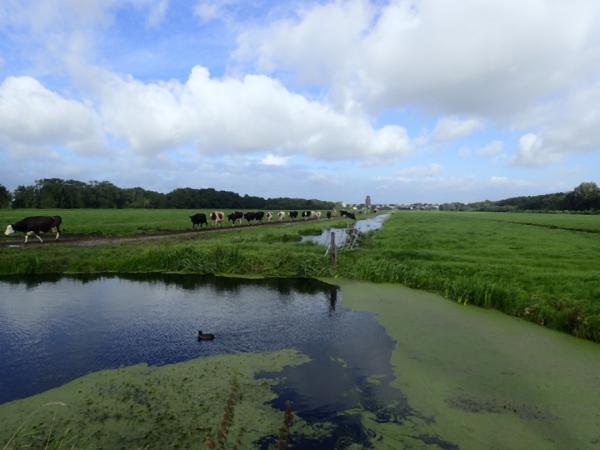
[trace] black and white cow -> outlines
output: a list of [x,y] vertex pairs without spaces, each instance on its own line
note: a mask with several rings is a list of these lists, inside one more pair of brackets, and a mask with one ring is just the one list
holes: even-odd
[[290,210],[289,215],[292,220],[295,220],[298,216],[298,211],[291,211]]
[[271,221],[273,217],[273,213],[271,211],[267,211],[265,214],[265,219],[266,217],[267,222],[271,222]]
[[221,211],[213,211],[210,215],[211,222],[213,223],[213,227],[214,226],[220,225],[223,221],[225,216],[223,212]]
[[351,213],[347,211],[343,210],[341,210],[340,213],[341,216],[344,216],[351,219],[356,220],[356,217],[354,213]]
[[313,212],[311,211],[303,211],[302,213],[302,217],[305,221],[311,219]]
[[241,211],[235,211],[233,214],[234,214],[236,218],[237,219],[235,220],[239,222],[240,226],[242,222],[244,217],[244,213]]
[[256,213],[254,212],[246,212],[244,215],[244,217],[248,222],[249,223],[255,220],[256,220]]
[[278,219],[280,222],[285,220],[286,214],[286,212],[284,211],[280,211],[277,213]]
[[42,238],[37,234],[51,231],[56,233],[55,240],[58,240],[60,235],[60,226],[62,222],[62,218],[59,216],[34,216],[25,218],[13,224],[8,225],[4,234],[8,236],[16,232],[21,232],[25,233],[25,243],[28,243],[28,237],[32,235],[36,237],[41,242],[43,242]]
[[256,212],[255,213],[255,220],[261,222],[265,216],[265,213],[262,211],[258,211]]
[[244,216],[243,212],[239,211],[234,211],[236,212],[231,213],[227,216],[230,223],[231,221],[233,226],[234,225],[239,222],[241,225],[241,222],[244,217]]
[[189,217],[192,223],[192,228],[195,229],[197,225],[200,228],[204,225],[208,226],[207,218],[206,214],[202,213],[198,213]]

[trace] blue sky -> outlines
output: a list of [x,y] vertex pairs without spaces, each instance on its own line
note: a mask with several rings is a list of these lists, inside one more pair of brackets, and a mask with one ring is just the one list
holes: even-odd
[[108,180],[123,187],[138,186],[163,191],[186,186],[225,189],[251,195],[312,197],[357,203],[369,193],[376,203],[470,201],[569,190],[583,181],[600,182],[600,32],[597,26],[600,9],[594,2],[517,1],[513,0],[442,2],[432,0],[398,1],[347,0],[308,2],[177,0],[3,0],[0,4],[0,182],[11,189],[43,177]]

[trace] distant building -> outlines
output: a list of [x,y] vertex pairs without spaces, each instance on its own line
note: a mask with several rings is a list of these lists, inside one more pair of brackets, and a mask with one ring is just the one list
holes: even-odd
[[367,195],[365,200],[365,204],[366,208],[371,208],[371,200],[370,195]]

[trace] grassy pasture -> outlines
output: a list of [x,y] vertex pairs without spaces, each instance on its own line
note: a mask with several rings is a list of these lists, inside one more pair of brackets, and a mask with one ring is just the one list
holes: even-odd
[[552,213],[510,213],[476,212],[464,212],[465,215],[480,219],[487,219],[492,221],[518,223],[544,227],[571,230],[595,232],[600,233],[600,215],[593,215]]
[[[588,339],[600,341],[600,233],[582,232],[577,229],[600,230],[600,216],[510,213],[401,212],[393,215],[381,230],[366,237],[359,248],[339,253],[337,268],[330,267],[322,247],[299,241],[302,234],[313,234],[326,227],[343,225],[341,220],[288,224],[276,227],[247,228],[241,227],[228,233],[206,233],[191,237],[171,237],[151,242],[134,242],[87,247],[60,245],[35,245],[17,248],[0,248],[0,274],[124,272],[175,272],[277,276],[309,276],[336,277],[379,282],[393,282],[440,293],[451,300],[491,308]],[[151,231],[189,228],[189,210],[54,210],[34,212],[38,214],[60,214],[64,219],[66,231],[76,233],[136,234],[142,224]],[[15,211],[2,211],[0,218],[7,220]],[[33,212],[16,211],[19,217]],[[528,223],[538,223],[545,226],[532,226]]]
[[[191,230],[192,225],[189,216],[198,213],[205,213],[208,217],[215,209],[110,209],[0,209],[0,223],[3,231],[6,225],[10,224],[29,216],[49,216],[60,215],[64,221],[62,227],[65,233],[81,235],[116,236],[127,236],[174,231]],[[235,210],[218,209],[225,213],[225,222],[220,226],[233,226],[227,220],[227,215]],[[277,210],[273,210],[273,217],[272,222],[277,222]],[[257,210],[239,210],[244,212]],[[248,223],[244,220],[244,224]]]

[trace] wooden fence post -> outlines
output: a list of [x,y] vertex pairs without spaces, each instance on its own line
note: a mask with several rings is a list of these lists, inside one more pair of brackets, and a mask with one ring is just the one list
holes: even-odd
[[335,267],[336,265],[336,247],[335,238],[335,234],[332,230],[331,234],[330,247],[330,254],[332,266]]

